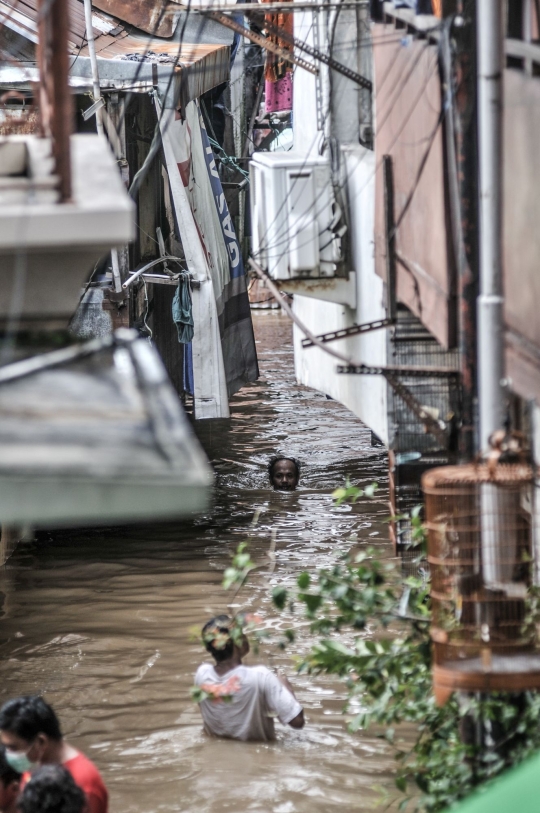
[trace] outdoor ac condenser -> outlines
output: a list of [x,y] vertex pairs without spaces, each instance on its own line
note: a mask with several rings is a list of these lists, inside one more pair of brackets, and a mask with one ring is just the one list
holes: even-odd
[[330,166],[328,158],[317,156],[310,158],[291,152],[256,152],[250,164],[251,180],[252,250],[254,257],[273,279],[333,277],[341,258],[341,213],[334,200]]

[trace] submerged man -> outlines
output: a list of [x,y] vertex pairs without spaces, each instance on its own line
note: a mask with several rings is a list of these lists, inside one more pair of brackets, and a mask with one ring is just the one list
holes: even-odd
[[0,813],[18,813],[17,801],[20,793],[20,786],[22,777],[20,773],[12,768],[6,759],[4,746],[0,746]]
[[39,696],[24,696],[5,703],[0,710],[0,737],[5,749],[6,761],[16,770],[23,774],[23,784],[29,780],[32,771],[43,765],[61,765],[69,771],[75,782],[84,792],[86,796],[88,813],[108,813],[108,793],[97,768],[88,758],[63,739],[58,719],[52,707]]
[[303,709],[296,699],[287,680],[279,677],[262,665],[249,667],[242,664],[242,658],[250,651],[247,639],[244,635],[239,647],[231,636],[232,619],[223,614],[210,620],[203,628],[202,634],[204,645],[213,658],[216,664],[205,663],[199,667],[195,676],[195,684],[210,696],[199,703],[206,732],[215,736],[248,741],[267,741],[275,739],[273,715],[277,716],[281,723],[300,730],[304,725]]
[[268,471],[271,484],[275,490],[286,491],[294,491],[297,487],[299,481],[300,471],[300,467],[298,461],[291,457],[277,456],[271,459],[268,465]]

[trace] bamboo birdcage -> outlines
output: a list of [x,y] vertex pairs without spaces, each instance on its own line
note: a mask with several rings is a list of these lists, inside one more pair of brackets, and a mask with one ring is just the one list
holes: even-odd
[[517,691],[540,688],[540,647],[538,641],[535,594],[534,587],[540,583],[540,566],[535,552],[534,477],[532,468],[524,463],[492,464],[439,467],[424,474],[422,481],[426,502],[426,523],[428,534],[428,559],[431,573],[433,676],[436,699],[443,704],[454,690],[478,691]]

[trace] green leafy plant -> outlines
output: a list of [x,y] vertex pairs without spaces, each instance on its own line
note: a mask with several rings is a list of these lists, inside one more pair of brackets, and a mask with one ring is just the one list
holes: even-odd
[[[301,673],[333,675],[346,682],[348,693],[348,726],[351,733],[368,729],[385,739],[393,748],[397,764],[395,786],[403,795],[398,808],[437,813],[470,793],[473,788],[494,777],[509,766],[518,763],[540,748],[540,696],[535,693],[452,696],[444,706],[437,706],[432,690],[429,585],[426,569],[419,568],[420,577],[402,579],[393,562],[383,560],[374,548],[337,553],[333,566],[299,574],[293,589],[278,584],[271,593],[275,609],[293,614],[293,622],[277,643],[283,649],[296,638],[294,616],[309,620],[316,642],[297,667]],[[236,595],[257,565],[249,558],[246,543],[241,543],[224,575],[223,587]],[[390,518],[410,521],[412,546],[418,549],[418,564],[426,554],[426,534],[419,505],[409,515]],[[347,483],[332,494],[337,505],[375,495],[376,485],[362,489]],[[531,590],[524,624],[532,630],[540,616],[540,592]],[[267,634],[239,615],[234,617],[239,636],[250,630],[259,638]],[[270,557],[273,561],[273,538]]]
[[[287,591],[281,586],[274,588],[273,597],[276,608],[299,612],[309,620],[318,640],[298,667],[301,672],[334,675],[346,681],[349,695],[349,731],[374,729],[393,746],[398,765],[396,783],[397,789],[406,794],[398,806],[434,813],[447,807],[468,794],[474,788],[540,748],[540,698],[535,692],[518,695],[454,696],[442,707],[436,704],[432,688],[431,661],[429,582],[426,577],[401,579],[393,563],[382,561],[375,550],[369,548],[360,552],[340,554],[333,567],[299,575],[294,589]],[[419,505],[410,515],[412,545],[419,548],[419,562],[426,552],[426,536]],[[334,491],[335,501],[357,500],[359,491],[347,483],[345,488]],[[531,598],[530,616],[536,620],[539,599],[535,593]],[[407,724],[407,737],[399,732]],[[417,733],[411,740],[411,729]]]
[[345,487],[341,487],[335,490],[332,495],[337,506],[339,506],[345,502],[354,504],[361,496],[373,497],[378,488],[378,484],[374,483],[368,486],[364,489],[351,485],[351,484],[348,478],[346,481]]

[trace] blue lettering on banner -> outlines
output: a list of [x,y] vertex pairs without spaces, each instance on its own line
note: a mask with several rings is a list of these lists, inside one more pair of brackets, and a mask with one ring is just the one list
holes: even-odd
[[244,275],[244,266],[234,227],[226,202],[223,190],[217,169],[214,156],[202,118],[199,113],[202,141],[205,154],[206,164],[224,239],[229,255],[229,266],[231,278],[235,278]]

